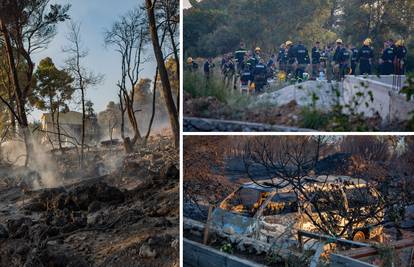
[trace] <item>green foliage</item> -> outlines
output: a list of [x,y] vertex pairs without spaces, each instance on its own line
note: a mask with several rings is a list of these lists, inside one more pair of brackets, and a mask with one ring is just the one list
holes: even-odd
[[405,130],[412,132],[414,132],[414,111],[410,112],[410,114],[411,118],[408,120],[407,125],[407,129]]
[[411,101],[411,99],[414,99],[414,73],[409,73],[407,76],[407,85],[406,85],[401,89],[400,93],[402,93],[406,95],[407,101]]
[[184,90],[189,93],[195,98],[200,97],[215,97],[219,101],[226,104],[230,107],[237,110],[237,109],[245,107],[249,105],[251,101],[248,95],[243,95],[238,91],[231,89],[233,88],[226,87],[223,81],[217,77],[212,76],[208,81],[201,73],[185,72],[184,75]]
[[230,254],[233,254],[233,247],[231,243],[225,242],[225,244],[224,242],[220,248],[220,251],[223,252]]
[[302,117],[299,123],[300,127],[303,128],[311,129],[320,130],[326,129],[327,125],[328,125],[331,118],[328,115],[314,109],[307,108],[303,108],[301,112],[301,117]]
[[[414,44],[412,36],[414,9],[414,1],[331,0],[265,0],[259,1],[237,0],[220,1],[216,0],[203,0],[191,8],[184,11],[184,51],[186,55],[196,57],[214,56],[236,50],[240,41],[244,41],[249,49],[259,46],[268,53],[275,53],[282,42],[290,39],[295,42],[300,40],[310,47],[316,40],[326,44],[334,42],[339,36],[347,43],[351,42],[360,47],[365,38],[371,37],[378,56],[383,46],[383,41],[390,38],[397,39],[402,38],[406,40],[409,50]],[[411,68],[413,63],[410,57],[407,67]]]
[[30,100],[33,106],[41,110],[54,112],[66,107],[66,102],[72,98],[75,89],[72,86],[73,78],[64,70],[58,70],[54,64],[51,58],[48,57],[40,61],[39,65],[35,73],[36,84],[33,89],[33,94]]

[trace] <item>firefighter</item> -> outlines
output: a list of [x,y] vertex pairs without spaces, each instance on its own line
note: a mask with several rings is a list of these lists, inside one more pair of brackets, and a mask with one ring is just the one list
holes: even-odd
[[256,64],[258,64],[261,58],[261,49],[260,47],[256,47],[254,53],[254,55],[253,56],[256,61]]
[[351,75],[356,75],[356,71],[358,62],[358,57],[359,51],[354,44],[352,44],[350,45],[351,57]]
[[264,86],[266,85],[267,81],[266,75],[267,73],[267,69],[263,59],[259,59],[259,61],[255,66],[252,73],[253,77],[253,80],[256,86],[256,90],[257,92],[261,92]]
[[352,53],[350,49],[349,50],[349,45],[342,47],[340,51],[339,58],[340,79],[344,78],[344,77],[350,73],[350,65],[351,55]]
[[317,41],[312,49],[312,78],[315,79],[319,74],[321,59],[321,54],[320,43],[321,42]]
[[326,45],[322,50],[321,48],[320,57],[320,65],[321,69],[325,69],[327,66],[328,47]]
[[249,66],[251,73],[258,62],[251,51],[249,51],[247,55],[247,61],[246,61],[248,66]]
[[288,75],[294,73],[296,70],[296,58],[295,47],[291,41],[287,41],[286,43],[286,47],[287,53],[286,51],[287,67],[287,73]]
[[222,72],[224,76],[224,79],[225,83],[227,86],[231,83],[233,84],[233,88],[236,89],[235,76],[236,73],[235,64],[232,57],[229,57],[225,63],[222,69]]
[[240,82],[240,88],[243,93],[243,91],[248,91],[248,88],[253,78],[252,77],[252,71],[250,57],[248,56],[249,52],[247,52],[244,57],[243,62],[241,66],[240,73],[240,78],[239,76]]
[[224,73],[224,68],[228,60],[228,55],[226,54],[224,55],[223,56],[221,60],[220,67],[220,68],[222,72],[223,75]]
[[406,62],[407,56],[407,49],[405,46],[404,40],[398,40],[395,44],[396,48],[395,49],[395,74],[400,75],[404,75],[405,73]]
[[336,42],[336,46],[335,51],[333,55],[333,72],[336,80],[339,80],[340,76],[340,55],[343,47],[343,43],[342,39],[337,39]]
[[241,72],[240,77],[241,85],[249,85],[253,80],[252,72],[253,72],[254,65],[255,60],[253,59],[251,51],[249,51],[245,54],[244,58],[243,63],[241,66]]
[[194,61],[192,57],[188,57],[187,62],[187,66],[188,70],[192,72],[197,70],[198,68],[198,64]]
[[325,62],[326,68],[326,78],[329,84],[330,83],[331,83],[333,75],[333,67],[334,45],[332,44],[328,44],[325,51],[324,56],[326,58]]
[[394,65],[395,55],[393,47],[392,49],[388,40],[384,42],[384,47],[381,58],[380,59],[380,75],[389,75],[393,74],[394,70]]
[[276,61],[276,57],[275,55],[271,55],[271,57],[267,63],[267,77],[269,78],[273,78],[274,73],[275,69]]
[[360,65],[360,74],[363,75],[371,75],[372,73],[372,60],[374,56],[374,53],[372,47],[371,49],[372,40],[368,37],[364,42],[362,47],[359,50],[358,56],[358,60]]
[[388,41],[390,48],[392,48],[394,51],[395,54],[396,47],[395,43],[393,39],[389,39]]
[[214,67],[214,65],[212,61],[212,57],[208,58],[209,59],[205,61],[204,66],[203,68],[206,79],[209,79],[211,75],[212,71],[212,70]]
[[241,70],[241,67],[243,64],[244,59],[247,52],[247,51],[245,48],[245,44],[242,42],[241,41],[239,49],[235,51],[234,55],[235,59],[235,64],[236,62],[235,68],[236,66],[236,72],[239,74]]
[[285,72],[286,72],[287,57],[286,48],[285,42],[280,46],[278,54],[277,61],[279,65],[279,70]]
[[295,74],[296,78],[301,79],[303,79],[303,74],[305,71],[305,70],[310,63],[310,60],[308,50],[303,44],[300,40],[295,48],[295,56],[297,64],[297,68]]

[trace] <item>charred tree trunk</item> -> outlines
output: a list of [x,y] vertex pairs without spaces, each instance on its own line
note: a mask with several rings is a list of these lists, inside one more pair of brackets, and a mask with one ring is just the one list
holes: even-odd
[[81,88],[81,96],[82,114],[82,121],[81,140],[81,166],[83,169],[83,164],[85,156],[84,155],[85,137],[85,129],[86,119],[85,100],[85,92],[84,88]]
[[121,119],[121,137],[123,141],[124,148],[126,153],[128,154],[133,152],[133,145],[129,137],[125,137],[125,117],[126,107],[124,107],[124,101],[123,92],[120,86],[118,97],[119,96],[120,103]]
[[[180,61],[178,51],[174,37],[174,33],[173,28],[172,30],[173,25],[171,25],[171,21],[168,19],[167,20],[167,26],[170,37],[170,39],[173,50],[176,66],[177,79],[179,80],[180,74]],[[180,102],[180,91],[178,88],[177,93],[177,99],[176,101],[177,113],[179,112]],[[171,16],[170,15],[170,14],[168,14],[168,18]],[[161,45],[162,47],[162,43],[161,41]]]
[[157,27],[156,22],[154,11],[154,6],[152,0],[146,0],[146,7],[149,21],[149,25],[153,47],[154,53],[156,58],[162,84],[163,92],[164,97],[167,108],[169,114],[169,118],[172,130],[174,136],[175,146],[177,149],[179,146],[179,127],[178,114],[176,106],[175,106],[172,94],[171,86],[168,75],[167,69],[166,69],[163,55],[158,37]]
[[156,69],[156,73],[154,79],[153,91],[152,108],[152,112],[149,124],[147,133],[145,137],[145,141],[147,141],[149,136],[151,132],[151,130],[153,123],[155,115],[156,99],[156,91],[158,75],[158,66]]
[[138,123],[135,114],[134,106],[134,102],[133,98],[130,98],[127,92],[124,91],[123,93],[126,111],[127,111],[128,118],[134,132],[134,135],[132,140],[130,140],[132,144],[134,144],[141,138],[141,134],[139,130]]
[[58,110],[56,118],[57,132],[58,136],[58,140],[59,148],[62,154],[64,154],[64,150],[62,146],[61,134],[60,123],[60,112],[58,107]]
[[3,36],[8,62],[9,67],[9,71],[11,75],[14,93],[16,104],[16,112],[10,104],[7,105],[10,110],[14,115],[22,131],[24,137],[26,152],[25,166],[28,166],[33,149],[32,141],[30,132],[28,128],[29,125],[25,108],[25,95],[20,85],[18,75],[18,71],[15,63],[15,59],[11,42],[9,34],[4,21],[0,20],[0,30]]

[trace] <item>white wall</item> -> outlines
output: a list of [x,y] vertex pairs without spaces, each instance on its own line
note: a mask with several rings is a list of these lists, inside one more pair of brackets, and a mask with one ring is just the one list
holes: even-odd
[[[390,75],[381,77],[373,76],[367,78],[351,76],[347,76],[344,81],[343,88],[344,104],[351,104],[353,99],[358,92],[363,92],[367,97],[364,99],[368,101],[368,91],[372,91],[374,100],[373,102],[367,101],[369,104],[368,108],[365,104],[365,101],[358,106],[358,112],[364,112],[366,117],[371,117],[375,114],[378,113],[385,123],[407,120],[410,116],[409,113],[414,110],[414,101],[406,101],[406,96],[398,93],[398,91],[393,86],[393,77]],[[402,83],[405,83],[405,76],[402,76]]]

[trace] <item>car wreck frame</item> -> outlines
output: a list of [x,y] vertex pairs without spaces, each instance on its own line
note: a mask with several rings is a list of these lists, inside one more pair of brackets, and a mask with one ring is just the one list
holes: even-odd
[[[272,185],[276,184],[274,179],[270,180],[254,181],[243,184],[236,190],[225,198],[213,212],[211,221],[214,226],[220,228],[225,232],[229,234],[236,234],[248,236],[266,242],[271,242],[274,240],[283,240],[285,245],[297,244],[297,240],[296,236],[297,230],[303,230],[313,232],[318,232],[317,228],[307,217],[304,213],[299,212],[298,198],[294,191],[292,186],[287,186],[283,188],[278,188]],[[340,191],[347,209],[350,210],[349,205],[350,193],[345,193],[345,191],[357,189],[368,189],[367,193],[376,199],[380,200],[382,195],[374,188],[369,186],[365,180],[346,176],[318,176],[316,177],[306,177],[307,181],[306,190],[330,190],[334,187]],[[378,215],[379,219],[375,218],[370,219],[365,222],[355,225],[354,232],[345,236],[346,238],[358,241],[362,241],[368,239],[381,238],[383,228],[381,224],[384,214],[382,210]],[[244,191],[258,197],[253,197],[246,195],[244,200],[252,203],[242,203],[239,205],[232,205],[232,201],[236,199],[240,201],[239,194]],[[275,205],[276,214],[270,215],[266,215],[266,210],[269,205]],[[345,218],[341,218],[341,224],[345,225],[347,222]],[[312,208],[312,204],[306,202],[308,210]],[[252,209],[244,209],[250,205]],[[311,210],[312,218],[315,214]]]

